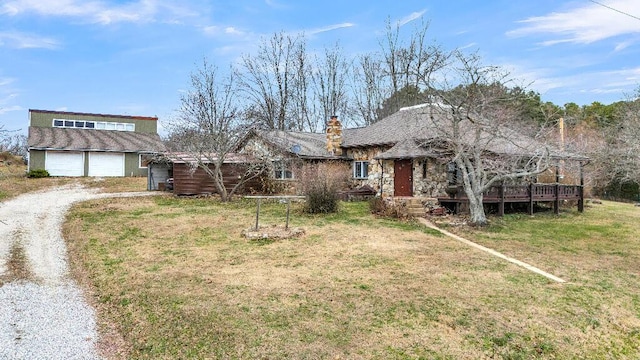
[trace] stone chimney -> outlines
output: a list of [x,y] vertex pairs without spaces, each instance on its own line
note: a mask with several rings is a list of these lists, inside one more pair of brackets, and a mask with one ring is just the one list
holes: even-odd
[[336,155],[342,155],[342,150],[341,146],[342,142],[342,126],[336,115],[333,115],[327,125],[326,133],[327,143],[327,149],[331,154]]

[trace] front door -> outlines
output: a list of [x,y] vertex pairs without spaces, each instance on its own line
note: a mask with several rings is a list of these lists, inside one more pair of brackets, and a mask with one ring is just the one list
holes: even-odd
[[398,160],[394,161],[394,196],[413,196],[412,187],[412,174],[413,176],[412,159],[406,160]]

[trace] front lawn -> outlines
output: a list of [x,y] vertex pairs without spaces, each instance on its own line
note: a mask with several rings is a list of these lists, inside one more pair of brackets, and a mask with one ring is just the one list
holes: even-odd
[[[72,209],[64,228],[75,275],[87,287],[98,310],[103,349],[116,358],[118,351],[124,358],[333,359],[464,359],[497,358],[513,359],[640,358],[640,239],[640,210],[630,205],[609,203],[588,209],[584,215],[565,213],[561,215],[513,216],[495,220],[489,229],[448,229],[568,280],[567,284],[559,284],[430,231],[415,223],[376,218],[368,213],[367,203],[344,203],[339,214],[313,217],[293,211],[292,226],[305,228],[306,234],[295,239],[248,241],[239,234],[255,222],[255,202],[246,200],[223,205],[214,199],[180,199],[168,195],[149,198],[99,200],[79,204]],[[261,224],[284,224],[285,205],[274,203],[262,206]]]

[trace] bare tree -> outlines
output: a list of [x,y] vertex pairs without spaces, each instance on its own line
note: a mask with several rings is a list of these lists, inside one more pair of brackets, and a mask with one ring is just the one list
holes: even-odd
[[617,116],[619,120],[617,124],[611,126],[605,129],[605,137],[607,145],[596,159],[602,159],[599,162],[604,174],[603,177],[609,175],[606,179],[610,182],[616,181],[621,184],[626,183],[633,183],[640,184],[640,142],[637,140],[640,139],[640,88],[638,88],[634,94],[628,97],[627,101],[621,104]]
[[361,120],[357,125],[366,126],[374,123],[378,118],[377,114],[382,105],[383,101],[390,95],[385,84],[385,78],[382,69],[382,62],[376,57],[370,54],[359,56],[357,63],[353,65],[352,92],[354,99],[353,103],[354,109],[352,112],[358,115]]
[[492,186],[504,181],[533,176],[545,171],[550,165],[551,157],[550,149],[544,143],[523,135],[512,128],[514,119],[518,114],[508,105],[511,99],[507,98],[499,85],[511,81],[509,74],[494,66],[484,66],[477,55],[466,55],[457,51],[455,55],[456,62],[453,71],[440,74],[442,80],[437,88],[432,88],[432,95],[440,101],[436,106],[429,107],[432,124],[428,124],[436,133],[437,144],[428,144],[449,155],[459,172],[462,185],[469,202],[471,223],[484,226],[487,222],[483,204],[483,193]]
[[303,131],[305,130],[312,131],[316,130],[317,126],[315,118],[313,114],[311,93],[312,83],[312,69],[313,65],[306,53],[306,43],[303,38],[296,43],[297,49],[294,53],[295,58],[293,63],[294,67],[292,90],[290,93],[291,100],[290,117],[291,119],[289,128],[292,130]]
[[18,130],[12,131],[5,129],[3,125],[0,125],[0,152],[8,152],[15,155],[26,157],[28,151],[27,138],[25,135],[18,133]]
[[388,19],[386,29],[385,38],[380,43],[384,60],[384,72],[389,81],[391,93],[396,93],[407,87],[414,87],[425,89],[430,87],[432,75],[447,65],[451,55],[435,42],[430,42],[427,38],[429,23],[422,21],[414,27],[406,43],[402,41],[400,22],[394,25]]
[[[247,96],[254,115],[264,128],[282,130],[287,130],[296,127],[292,125],[291,106],[292,93],[297,76],[303,74],[305,66],[299,62],[306,60],[304,40],[300,35],[295,37],[281,32],[275,34],[261,43],[256,54],[243,56],[238,74],[242,91]],[[307,88],[303,85],[302,90]]]
[[[229,201],[234,193],[249,181],[259,176],[263,167],[261,162],[246,156],[239,158],[237,154],[232,153],[237,143],[246,130],[249,124],[243,122],[238,102],[238,91],[232,71],[224,80],[218,80],[218,71],[216,67],[209,64],[205,59],[201,67],[190,75],[190,89],[181,98],[181,105],[177,113],[177,117],[170,126],[173,143],[178,149],[184,161],[191,166],[192,170],[202,169],[213,181],[222,201]],[[223,168],[227,164],[238,167],[240,175],[236,183],[229,189],[225,186]],[[230,164],[231,156],[234,161]]]
[[387,89],[384,100],[379,103],[376,112],[378,118],[391,114],[407,104],[417,104],[431,101],[428,97],[431,93],[424,91],[432,88],[433,75],[437,73],[448,65],[452,54],[444,50],[441,46],[434,42],[430,42],[427,38],[429,23],[422,21],[414,27],[406,42],[401,35],[402,23],[393,24],[388,19],[384,39],[380,41],[382,56],[380,63],[380,73],[384,75],[384,80],[383,84]]
[[314,89],[314,98],[319,106],[320,110],[317,122],[323,125],[323,131],[325,122],[333,115],[341,114],[345,115],[348,111],[349,100],[347,82],[347,76],[350,65],[342,54],[340,47],[336,44],[333,48],[329,48],[325,49],[324,58],[320,59],[316,58],[315,66],[315,70],[312,74]]
[[28,152],[27,138],[24,134],[12,133],[7,132],[3,138],[0,134],[0,152],[5,151],[15,155],[25,157]]

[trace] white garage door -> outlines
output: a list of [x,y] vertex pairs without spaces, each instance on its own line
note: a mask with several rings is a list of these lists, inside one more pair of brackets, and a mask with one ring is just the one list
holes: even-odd
[[84,175],[84,157],[82,152],[51,151],[47,151],[45,155],[45,168],[51,176],[65,176],[76,177]]
[[124,159],[125,157],[123,153],[92,152],[89,155],[89,167],[88,176],[115,177],[124,176]]

